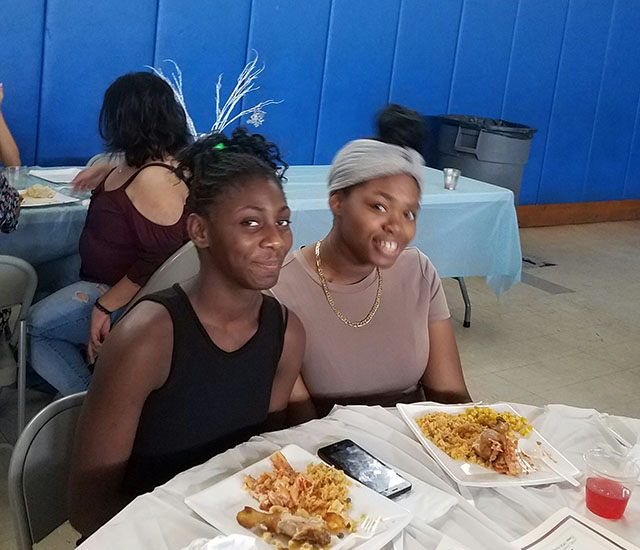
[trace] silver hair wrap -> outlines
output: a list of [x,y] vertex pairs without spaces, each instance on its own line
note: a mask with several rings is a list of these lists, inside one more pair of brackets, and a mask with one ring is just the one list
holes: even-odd
[[330,172],[328,185],[330,193],[373,179],[398,174],[407,174],[415,179],[421,191],[424,185],[425,175],[425,166],[423,156],[414,149],[386,143],[372,139],[360,139],[349,142],[337,153],[333,161]]

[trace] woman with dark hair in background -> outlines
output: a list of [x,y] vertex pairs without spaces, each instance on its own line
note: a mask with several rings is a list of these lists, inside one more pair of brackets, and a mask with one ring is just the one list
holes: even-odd
[[[447,402],[465,402],[470,400],[464,379],[443,287],[432,262],[417,248],[406,248],[415,235],[425,171],[423,158],[417,151],[423,147],[422,119],[417,112],[391,104],[378,119],[379,138],[354,140],[343,147],[334,158],[329,177],[329,205],[334,217],[332,229],[324,239],[295,251],[285,260],[279,281],[272,291],[274,296],[298,314],[306,329],[307,342],[302,371],[302,378],[319,414],[325,415],[334,404],[374,404],[389,405],[426,399]],[[296,386],[298,391],[305,391],[301,379]]]
[[200,258],[200,273],[188,282],[143,298],[115,327],[102,348],[77,429],[69,491],[70,517],[73,526],[86,536],[103,524],[137,495],[151,490],[185,469],[194,466],[272,426],[274,415],[284,412],[299,372],[304,346],[304,330],[298,318],[274,299],[261,293],[276,284],[282,262],[292,243],[288,208],[282,189],[278,147],[241,128],[234,130],[232,140],[215,133],[196,142],[181,155],[179,170],[189,187],[187,228]]
[[60,290],[34,305],[29,312],[28,331],[30,338],[30,366],[43,378],[64,395],[86,390],[91,377],[81,346],[86,343],[89,362],[93,362],[100,347],[119,311],[126,306],[159,265],[187,240],[184,206],[188,191],[186,185],[175,174],[173,156],[190,142],[184,110],[177,102],[169,85],[153,74],[140,72],[120,76],[106,91],[99,119],[100,133],[105,142],[107,152],[124,152],[124,162],[116,167],[108,167],[100,184],[94,189],[85,225],[80,239],[81,281]]

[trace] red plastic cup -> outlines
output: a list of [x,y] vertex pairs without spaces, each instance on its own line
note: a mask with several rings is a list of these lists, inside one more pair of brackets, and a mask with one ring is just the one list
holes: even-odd
[[598,516],[609,519],[618,519],[623,516],[626,506],[640,474],[640,468],[630,459],[612,452],[600,449],[593,449],[586,452],[584,456],[587,468],[587,472],[585,487],[586,505],[589,510]]

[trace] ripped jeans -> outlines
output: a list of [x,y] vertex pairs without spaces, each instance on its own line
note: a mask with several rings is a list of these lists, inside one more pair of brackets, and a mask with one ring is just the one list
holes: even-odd
[[[95,301],[110,289],[108,285],[80,281],[59,290],[32,306],[29,311],[27,321],[27,331],[29,343],[30,365],[36,372],[63,395],[68,395],[86,390],[91,378],[84,352],[88,339],[91,315]],[[116,312],[112,317],[112,322],[118,317]]]

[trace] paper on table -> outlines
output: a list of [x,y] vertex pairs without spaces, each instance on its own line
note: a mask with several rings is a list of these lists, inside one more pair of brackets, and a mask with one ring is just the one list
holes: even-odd
[[227,536],[218,536],[213,539],[200,538],[193,541],[186,547],[181,550],[254,550],[256,547],[256,538],[243,535],[234,534]]
[[70,183],[81,170],[82,172],[82,168],[77,168],[73,167],[71,168],[49,169],[32,169],[29,171],[29,175],[54,183]]
[[515,544],[523,550],[580,550],[584,549],[595,550],[640,550],[638,547],[625,540],[596,523],[568,508],[563,508],[554,514],[531,532],[517,540]]

